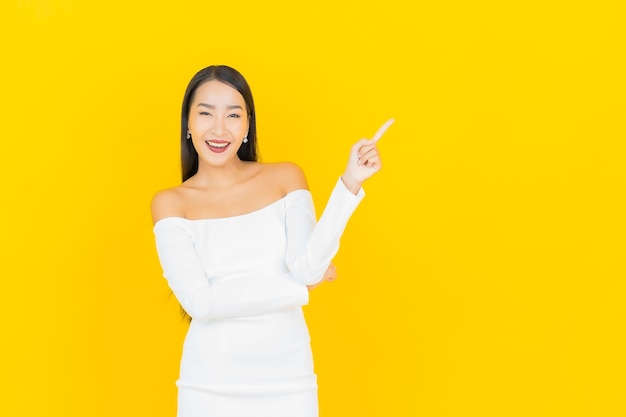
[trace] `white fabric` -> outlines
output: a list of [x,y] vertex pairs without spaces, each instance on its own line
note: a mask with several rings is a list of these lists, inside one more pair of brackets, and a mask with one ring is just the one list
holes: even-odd
[[170,217],[159,220],[154,227],[158,255],[168,284],[192,320],[184,343],[179,380],[178,417],[288,417],[317,417],[317,388],[307,329],[301,307],[309,302],[306,285],[320,281],[338,249],[340,238],[348,220],[364,195],[363,189],[356,195],[349,192],[339,180],[317,225],[311,194],[306,190],[296,190],[268,206],[247,214],[225,218],[190,220],[179,217]]

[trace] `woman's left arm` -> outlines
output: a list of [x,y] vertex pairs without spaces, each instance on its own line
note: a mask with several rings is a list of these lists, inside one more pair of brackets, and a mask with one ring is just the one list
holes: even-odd
[[393,121],[392,119],[383,125],[371,140],[363,139],[352,146],[346,170],[335,186],[319,222],[315,223],[315,212],[310,192],[301,192],[288,195],[286,222],[288,244],[286,261],[291,272],[298,281],[308,285],[314,285],[321,281],[339,247],[339,242],[349,219],[365,194],[362,188],[363,182],[380,170],[382,166],[377,144],[378,140]]
[[286,222],[287,244],[286,263],[294,278],[303,284],[312,285],[321,281],[339,247],[340,239],[350,217],[364,196],[363,189],[359,191],[358,195],[352,194],[346,187],[341,179],[339,179],[331,195],[324,211],[318,222],[315,221],[315,213],[311,194],[307,191],[299,191],[288,195],[286,203]]

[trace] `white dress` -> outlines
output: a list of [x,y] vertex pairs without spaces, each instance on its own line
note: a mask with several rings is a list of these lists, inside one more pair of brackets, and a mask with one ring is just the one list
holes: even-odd
[[170,217],[159,220],[154,227],[158,255],[168,284],[185,310],[192,318],[184,344],[178,386],[178,417],[318,417],[316,376],[314,372],[308,331],[301,307],[309,302],[306,285],[320,281],[338,249],[341,235],[350,216],[364,195],[362,190],[356,195],[349,192],[339,180],[317,225],[311,194],[306,190],[296,190],[268,206],[247,214],[224,218],[190,220],[179,217]]

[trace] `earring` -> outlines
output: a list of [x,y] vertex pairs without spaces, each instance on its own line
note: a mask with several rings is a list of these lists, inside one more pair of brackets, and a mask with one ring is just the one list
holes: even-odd
[[243,143],[248,143],[248,139],[247,136],[243,138]]
[[187,132],[187,138],[188,140],[191,139],[191,135],[190,132]]

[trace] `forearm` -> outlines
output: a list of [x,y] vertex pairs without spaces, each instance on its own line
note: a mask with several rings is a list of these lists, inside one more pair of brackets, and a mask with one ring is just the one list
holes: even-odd
[[317,223],[311,217],[301,205],[296,205],[288,220],[288,237],[289,243],[287,263],[289,268],[296,280],[308,285],[314,284],[322,279],[324,273],[338,250],[341,237],[352,214],[364,196],[363,190],[359,189],[356,194],[351,192],[340,178],[333,190],[322,215]]
[[240,277],[224,280],[216,280],[201,287],[186,292],[174,291],[184,309],[194,320],[205,321],[233,317],[250,317],[302,306],[308,303],[308,292],[306,286],[294,281],[285,275],[274,275],[266,277],[256,276]]
[[305,286],[295,281],[285,274],[264,275],[259,273],[229,277],[209,277],[195,252],[194,246],[185,228],[185,219],[168,219],[157,224],[154,229],[157,249],[164,276],[167,280],[169,286],[187,313],[194,319],[204,321],[227,317],[251,316],[303,305],[308,302],[308,292]]

